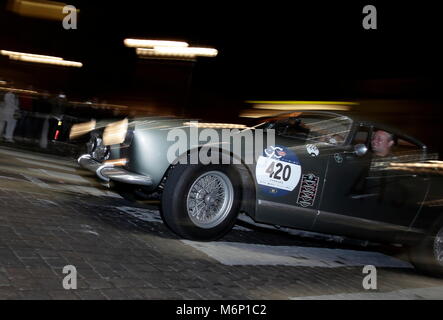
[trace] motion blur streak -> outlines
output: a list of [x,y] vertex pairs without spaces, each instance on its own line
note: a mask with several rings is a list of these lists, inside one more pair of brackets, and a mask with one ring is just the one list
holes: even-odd
[[352,109],[352,106],[356,106],[360,104],[356,102],[336,101],[246,101],[247,104],[251,104],[252,108],[242,111],[239,116],[246,118],[257,118],[273,116],[277,114],[276,111],[316,111],[320,110],[325,111],[348,111]]
[[44,59],[60,60],[60,61],[64,59],[62,58],[53,56],[41,55],[36,54],[24,53],[6,50],[0,50],[0,53],[3,55],[9,56],[11,58],[15,57],[26,56]]
[[122,159],[108,160],[103,163],[107,165],[118,166],[125,166],[128,161],[128,159],[124,158]]
[[245,103],[257,105],[255,104],[276,105],[307,105],[311,104],[324,105],[356,105],[360,104],[356,102],[336,101],[299,101],[295,100],[293,101],[245,101],[247,102]]
[[[53,1],[38,0],[40,1],[32,0],[9,0],[7,8],[8,10],[22,16],[36,18],[61,21],[66,16],[63,12],[63,8],[69,4]],[[79,12],[79,10],[76,11]]]
[[331,105],[317,104],[295,105],[297,106],[291,105],[283,105],[285,104],[279,105],[274,105],[258,104],[253,107],[254,109],[269,110],[293,111],[300,110],[320,110],[343,111],[347,111],[351,109],[351,107],[350,106],[342,105]]
[[0,87],[0,91],[12,92],[16,93],[33,94],[38,94],[38,92],[36,91],[31,90],[19,89],[7,87]]
[[83,65],[81,62],[69,61],[62,59],[64,58],[43,55],[24,53],[9,51],[5,50],[1,50],[0,53],[2,55],[8,56],[11,60],[18,60],[28,62],[56,65],[70,67],[82,67]]
[[158,46],[175,47],[188,47],[189,44],[185,42],[179,41],[159,40],[137,39],[133,39],[129,38],[124,40],[124,42],[125,46],[129,47],[140,48],[153,48]]
[[181,55],[190,56],[194,56],[213,57],[217,56],[218,52],[217,50],[213,48],[193,47],[185,47],[187,48],[179,47],[181,48],[175,47],[154,47],[155,51],[161,54]]
[[443,162],[439,161],[426,161],[428,162],[416,163],[390,163],[387,169],[390,170],[407,171],[405,172],[423,173],[430,174],[443,175]]
[[443,162],[441,162],[435,163],[438,161],[433,161],[433,163],[391,163],[391,166],[403,167],[414,168],[434,168],[443,169]]
[[224,128],[229,129],[227,128],[234,129],[246,129],[247,127],[248,126],[239,124],[219,123],[210,123],[192,122],[184,122],[186,123],[182,123],[186,126],[190,126],[202,128]]
[[189,47],[165,47],[157,46],[152,49],[140,48],[136,48],[136,52],[139,56],[156,57],[181,58],[211,57],[216,57],[218,54],[218,50],[211,48]]
[[123,143],[126,137],[127,130],[128,126],[128,119],[124,119],[124,120],[112,123],[107,126],[104,131],[103,137],[103,141],[104,145],[114,145]]
[[93,120],[92,121],[84,123],[76,124],[73,125],[71,129],[69,139],[74,139],[90,132],[94,130],[96,126],[96,122],[97,121]]

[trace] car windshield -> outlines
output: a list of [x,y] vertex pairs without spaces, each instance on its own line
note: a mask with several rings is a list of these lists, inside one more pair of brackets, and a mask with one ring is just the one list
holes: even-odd
[[335,145],[343,144],[348,136],[352,124],[352,120],[346,116],[326,114],[316,114],[299,112],[271,119],[260,125],[256,128],[269,129],[275,129],[277,135],[284,137],[297,139],[312,143],[325,143]]

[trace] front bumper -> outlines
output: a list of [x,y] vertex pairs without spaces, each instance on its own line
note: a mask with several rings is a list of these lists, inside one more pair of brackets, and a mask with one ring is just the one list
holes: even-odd
[[153,183],[152,178],[148,176],[136,174],[128,171],[122,168],[116,167],[112,165],[103,164],[99,162],[92,158],[90,154],[86,154],[79,157],[78,162],[80,166],[90,171],[95,172],[98,177],[102,180],[107,182],[112,181],[136,185],[140,185],[148,187],[152,187]]

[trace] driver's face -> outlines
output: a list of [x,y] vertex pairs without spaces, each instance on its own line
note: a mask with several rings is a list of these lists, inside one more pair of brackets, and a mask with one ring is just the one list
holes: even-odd
[[372,138],[371,144],[372,148],[375,153],[383,156],[389,153],[390,149],[393,144],[393,142],[389,134],[385,131],[380,130],[375,132]]

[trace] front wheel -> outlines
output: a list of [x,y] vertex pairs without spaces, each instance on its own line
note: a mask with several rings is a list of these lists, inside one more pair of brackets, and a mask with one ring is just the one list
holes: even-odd
[[220,238],[230,231],[234,225],[240,208],[241,196],[240,180],[236,171],[231,166],[217,165],[178,165],[172,169],[165,186],[162,197],[162,217],[166,225],[173,231],[180,236],[187,239],[208,241]]
[[443,225],[441,222],[437,227],[432,230],[421,242],[420,244],[412,248],[410,252],[410,260],[418,270],[433,276],[443,277]]

